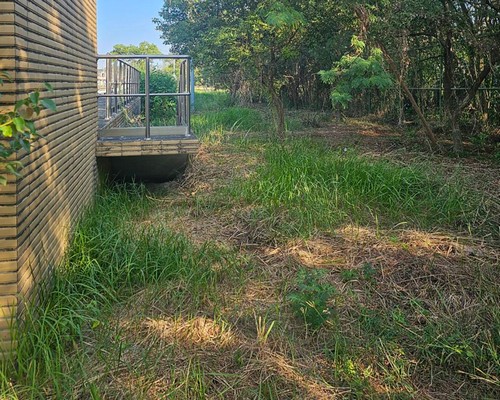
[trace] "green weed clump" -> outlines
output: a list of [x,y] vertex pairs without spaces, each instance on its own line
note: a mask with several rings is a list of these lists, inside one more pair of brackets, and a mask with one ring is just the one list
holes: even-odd
[[279,220],[280,230],[289,235],[307,235],[318,229],[329,230],[344,222],[366,223],[389,226],[403,223],[419,227],[445,226],[463,229],[475,228],[481,220],[483,204],[480,199],[453,178],[446,179],[427,169],[426,165],[401,166],[387,160],[358,155],[350,151],[336,151],[310,140],[295,139],[284,144],[272,143],[267,147],[264,163],[251,178],[241,181],[233,193],[254,205],[253,215],[261,219]]
[[189,292],[189,301],[199,301],[208,294],[221,274],[227,274],[229,260],[223,252],[210,243],[196,248],[183,236],[170,232],[167,228],[149,223],[146,217],[153,204],[144,187],[128,186],[106,191],[98,197],[94,205],[77,226],[64,263],[56,270],[50,289],[45,290],[38,306],[27,306],[24,312],[24,321],[17,338],[18,343],[15,363],[4,362],[0,371],[0,394],[14,398],[64,398],[78,382],[85,382],[86,372],[84,366],[86,341],[93,331],[97,329],[115,304],[126,299],[139,289],[151,285],[161,285],[175,279],[177,290]]
[[333,317],[335,309],[329,304],[335,292],[335,288],[329,283],[325,281],[325,271],[319,270],[306,270],[304,269],[299,271],[296,280],[297,288],[287,296],[296,315],[304,320],[305,324],[313,329],[318,329]]

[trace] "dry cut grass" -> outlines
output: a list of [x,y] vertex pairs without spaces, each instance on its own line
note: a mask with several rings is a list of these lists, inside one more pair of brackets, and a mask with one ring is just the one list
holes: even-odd
[[[331,227],[316,219],[326,214],[312,214],[303,232],[292,223],[290,210],[279,206],[267,207],[262,198],[252,199],[250,189],[258,185],[269,143],[244,137],[243,141],[218,138],[203,146],[183,181],[152,187],[148,207],[125,225],[124,232],[142,232],[140,247],[124,233],[110,239],[109,262],[118,277],[122,266],[132,265],[133,279],[111,284],[113,297],[103,312],[82,327],[81,340],[69,343],[61,370],[67,385],[58,386],[35,373],[34,384],[47,398],[104,399],[320,399],[382,398],[401,399],[447,399],[500,398],[500,299],[499,274],[500,243],[488,233],[469,234],[438,222],[425,226],[393,220],[383,223],[364,214],[333,219]],[[336,151],[352,144],[371,157],[391,157],[402,166],[413,163],[416,154],[393,153],[393,134],[351,126],[344,131],[338,126],[314,131],[317,141],[327,142]],[[140,278],[143,262],[156,278],[168,265],[169,275],[159,279]],[[25,398],[18,382],[8,382],[21,398]],[[430,160],[427,165],[446,165],[446,160]],[[305,205],[298,200],[297,209]]]
[[[262,144],[255,142],[245,148],[227,143],[206,145],[195,160],[185,181],[162,188],[154,197],[157,207],[149,216],[148,223],[164,225],[201,245],[208,240],[235,251],[246,260],[240,275],[218,282],[216,294],[194,305],[189,302],[189,294],[176,287],[148,287],[118,307],[109,322],[120,334],[120,343],[126,343],[121,354],[120,367],[95,381],[106,398],[199,398],[252,399],[416,398],[441,399],[497,398],[500,394],[498,347],[500,322],[499,299],[499,244],[487,236],[482,238],[444,229],[419,229],[403,225],[390,227],[346,222],[329,231],[316,231],[303,237],[280,232],[279,222],[251,219],[253,205],[227,194],[235,180],[252,179],[256,168],[264,162]],[[332,313],[322,326],[316,329],[294,312],[288,296],[300,286],[297,276],[303,269],[324,271],[320,284],[332,286],[334,294],[327,300]]]

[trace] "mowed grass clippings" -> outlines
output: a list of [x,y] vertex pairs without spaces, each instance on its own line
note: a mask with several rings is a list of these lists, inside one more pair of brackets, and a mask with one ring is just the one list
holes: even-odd
[[[500,397],[500,339],[499,246],[493,234],[490,204],[468,186],[467,182],[430,173],[432,165],[414,162],[403,165],[384,157],[368,157],[298,137],[279,143],[229,124],[224,129],[206,130],[208,136],[184,181],[156,187],[153,194],[137,186],[106,191],[77,229],[66,263],[57,274],[55,289],[40,312],[48,317],[29,321],[32,326],[21,345],[24,363],[16,374],[11,365],[3,368],[2,390],[5,398],[180,399],[330,399],[334,398],[455,399]],[[200,105],[200,114],[217,112],[229,104],[223,94],[204,93],[206,105]]]

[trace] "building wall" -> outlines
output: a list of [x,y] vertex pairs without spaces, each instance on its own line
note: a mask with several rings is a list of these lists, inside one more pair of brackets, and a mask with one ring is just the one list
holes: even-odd
[[56,100],[57,112],[44,111],[37,121],[38,131],[44,137],[38,140],[29,154],[19,154],[19,160],[24,164],[22,180],[11,179],[7,187],[0,187],[0,348],[8,350],[11,344],[10,325],[22,312],[23,304],[36,299],[37,287],[49,277],[53,269],[61,260],[67,245],[68,235],[81,212],[91,201],[96,185],[95,147],[97,127],[97,70],[95,57],[97,49],[96,0],[0,0],[0,70],[8,71],[14,80],[1,88],[0,107],[6,107],[36,88],[42,88],[44,81],[54,86],[54,92],[41,94]]

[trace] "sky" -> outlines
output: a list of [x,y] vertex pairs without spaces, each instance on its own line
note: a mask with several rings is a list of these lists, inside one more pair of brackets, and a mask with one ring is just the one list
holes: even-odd
[[156,44],[163,53],[168,53],[167,47],[163,43],[160,37],[160,32],[155,29],[152,19],[157,16],[164,2],[163,0],[98,0],[98,54],[104,54],[112,50],[114,44],[137,45],[143,41],[147,41]]

